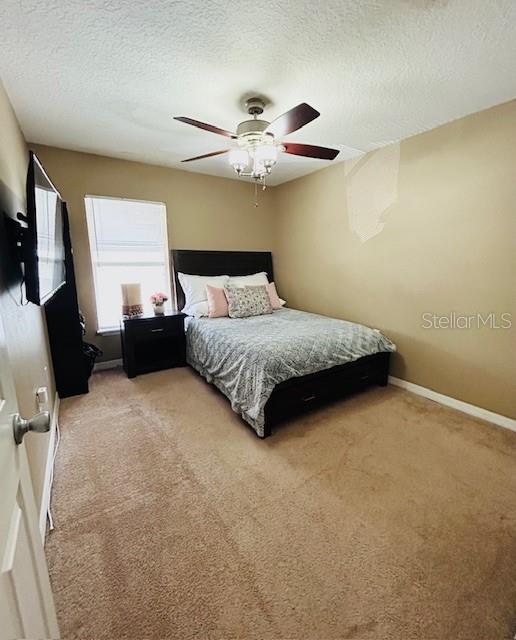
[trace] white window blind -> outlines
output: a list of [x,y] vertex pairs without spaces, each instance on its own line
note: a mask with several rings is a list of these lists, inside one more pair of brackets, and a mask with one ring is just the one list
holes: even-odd
[[98,328],[100,332],[118,329],[122,302],[121,283],[141,283],[143,305],[149,304],[149,297],[153,292],[162,291],[170,297],[170,284],[165,204],[158,203],[101,197],[86,196],[85,200],[94,280]]

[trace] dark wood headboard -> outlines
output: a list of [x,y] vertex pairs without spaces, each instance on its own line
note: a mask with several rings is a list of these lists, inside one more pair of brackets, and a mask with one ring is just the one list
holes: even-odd
[[269,282],[273,282],[273,268],[271,252],[242,251],[216,251],[194,250],[171,250],[175,295],[178,311],[183,308],[185,300],[183,291],[178,279],[177,273],[180,272],[193,275],[203,275],[207,276],[224,275],[234,276],[249,275],[263,271],[267,273]]

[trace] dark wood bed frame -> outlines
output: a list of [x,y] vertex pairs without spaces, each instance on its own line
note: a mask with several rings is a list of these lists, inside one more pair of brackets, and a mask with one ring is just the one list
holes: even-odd
[[[298,378],[292,378],[276,386],[265,407],[265,422],[264,437],[269,436],[274,425],[311,407],[343,397],[372,385],[386,386],[388,379],[390,353],[377,353],[348,363]],[[213,276],[222,274],[231,276],[248,275],[263,271],[267,273],[269,281],[273,281],[273,271],[272,256],[271,252],[180,250],[172,250],[172,266],[175,297],[178,309],[183,309],[185,297],[177,276],[178,272],[197,275]]]

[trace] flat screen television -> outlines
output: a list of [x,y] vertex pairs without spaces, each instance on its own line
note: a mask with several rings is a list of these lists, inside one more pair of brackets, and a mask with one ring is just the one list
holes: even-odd
[[49,178],[36,155],[31,151],[27,177],[27,214],[26,219],[27,227],[24,233],[23,250],[25,267],[24,274],[27,299],[37,305],[44,305],[66,281],[64,240],[63,233],[63,201],[58,191]]

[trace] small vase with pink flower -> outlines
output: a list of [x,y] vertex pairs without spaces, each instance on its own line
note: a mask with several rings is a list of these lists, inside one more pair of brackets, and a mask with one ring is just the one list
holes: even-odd
[[150,296],[150,300],[152,304],[155,315],[163,315],[165,310],[165,303],[168,299],[168,297],[165,293],[161,292],[156,292]]

